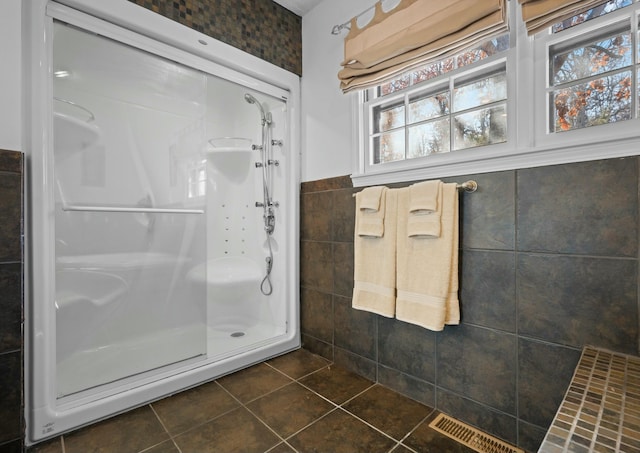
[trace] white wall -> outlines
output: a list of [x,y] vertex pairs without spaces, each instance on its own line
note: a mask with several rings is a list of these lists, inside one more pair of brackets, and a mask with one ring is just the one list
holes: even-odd
[[352,144],[352,134],[353,130],[351,108],[353,94],[346,95],[341,92],[337,75],[343,56],[343,42],[347,29],[339,35],[331,35],[332,26],[345,22],[373,5],[373,0],[325,0],[303,17],[302,26],[303,44],[302,48],[303,62],[302,91],[302,143],[301,178],[303,182],[351,174],[355,151]]
[[22,0],[3,0],[2,5],[2,13],[0,13],[0,65],[1,69],[0,74],[0,149],[4,149],[22,151],[22,116],[21,79],[22,75],[21,42],[21,10]]

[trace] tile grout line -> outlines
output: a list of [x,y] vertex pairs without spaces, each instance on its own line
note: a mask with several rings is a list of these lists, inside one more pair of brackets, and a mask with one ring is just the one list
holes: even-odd
[[[640,312],[640,267],[638,264],[640,261],[640,229],[639,227],[636,233],[636,257],[635,255],[636,263],[636,306],[638,311]],[[635,201],[637,210],[640,203],[640,160],[636,159],[636,177],[638,180],[636,190],[636,197]],[[640,336],[639,334],[636,344],[636,353],[640,353]],[[640,328],[640,316],[635,326]],[[638,225],[638,219],[636,219],[636,228]]]
[[[239,409],[239,407],[235,407],[228,410],[211,418],[209,418],[173,435],[171,434],[162,421],[159,415],[152,406],[152,402],[149,405],[154,413],[169,436],[180,452],[182,451],[177,445],[175,441],[176,438],[182,436],[187,433],[191,432],[205,425],[226,415],[227,415],[235,410]],[[215,380],[210,382],[214,382],[225,392],[232,398],[241,406],[243,405],[240,401],[225,388],[221,385]]]
[[[168,429],[151,403],[148,404],[148,405],[165,431],[169,437],[169,439],[174,445],[175,446],[179,453],[182,453],[182,451],[175,441],[173,436]],[[146,449],[147,450],[161,444],[162,443],[166,441],[163,441],[159,443],[151,446]]]
[[[424,419],[420,422],[406,435],[401,440],[397,440],[392,436],[386,433],[365,420],[361,418],[344,407],[344,406],[357,398],[377,385],[383,388],[388,388],[378,383],[375,383],[366,389],[357,394],[339,405],[338,408],[340,409],[348,415],[360,421],[389,438],[395,441],[399,444],[422,423]],[[437,409],[433,408],[427,417],[433,413]]]
[[[245,403],[241,401],[234,395],[222,384],[216,380],[214,381],[222,388],[233,398],[240,404],[243,406],[263,397],[271,394],[283,388],[292,383],[297,382],[287,375],[283,373],[278,370],[277,371],[281,374],[289,379],[292,379],[291,382],[289,382],[271,390],[264,394],[251,399]],[[266,362],[261,362],[266,365]]]
[[[302,383],[298,382],[299,386],[300,385],[307,390],[311,392],[315,395],[326,401],[334,406],[334,409],[340,406],[326,397],[316,392],[316,391]],[[334,410],[332,408],[332,410],[330,412]]]
[[[316,420],[312,422],[287,438],[289,439],[318,421],[335,411],[335,409],[342,409],[343,412],[352,417],[360,421],[387,437],[395,441],[396,443],[392,450],[401,444],[406,448],[413,451],[414,450],[401,443],[411,434],[430,416],[437,410],[433,407],[428,415],[414,426],[402,439],[398,440],[366,421],[362,419],[348,410],[344,406],[362,395],[377,385],[386,389],[386,387],[374,381],[370,386],[339,404],[332,401],[297,380],[296,382],[304,388],[310,391],[321,398],[335,406],[335,408]],[[312,375],[330,366],[328,365],[304,376],[298,379]]]
[[[375,386],[380,384],[374,383],[365,389],[340,404],[337,404],[300,382],[300,380],[318,372],[333,365],[334,364],[330,363],[293,381],[315,395],[328,402],[335,407],[322,416],[306,425],[283,440],[285,442],[289,445],[288,441],[303,431],[337,410],[340,410],[347,415],[363,423],[384,436],[396,442],[393,448],[396,448],[401,442],[368,422],[360,418],[343,407],[343,405],[347,404]],[[268,366],[290,378],[292,377],[270,364],[267,364]],[[247,409],[262,422],[260,418],[247,408]],[[414,429],[416,429],[419,425],[418,423]],[[263,422],[267,427],[271,428]]]
[[[284,442],[292,448],[285,439],[281,436],[265,422],[250,409],[241,401],[221,384],[216,380],[215,382],[230,396],[239,403],[241,408],[243,408],[247,411],[258,421],[263,425],[277,437],[280,441],[268,449],[267,452],[271,450],[280,444]],[[247,404],[248,404],[285,387],[296,381],[293,381],[278,388],[266,394],[248,401]],[[232,410],[239,409],[236,408]],[[294,449],[296,452],[298,450]]]
[[[407,439],[421,426],[435,413],[436,413],[438,409],[432,408],[431,412],[426,416],[419,422],[399,441],[399,445],[401,445],[406,448],[413,452],[417,451],[412,448],[408,446],[404,443],[406,439]],[[430,426],[429,429],[431,429]]]
[[370,423],[354,414],[343,407],[342,408],[341,406],[336,409],[341,410],[349,416],[350,416],[359,421],[363,423],[374,430],[388,438],[397,443],[400,443],[397,439],[381,430],[381,429],[376,427]]
[[316,423],[325,418],[330,414],[341,408],[337,406],[330,410],[325,414],[309,423],[285,438],[284,440],[289,446],[289,440],[301,433],[301,432],[305,430]]
[[[297,452],[297,450],[288,442],[291,439],[303,431],[341,407],[335,403],[299,381],[320,371],[329,368],[334,365],[333,361],[316,370],[306,374],[296,379],[293,378],[274,366],[266,362],[263,362],[276,371],[289,378],[294,379],[294,382],[310,392],[331,404],[333,408],[320,417],[312,421],[295,432],[285,438],[281,437],[277,432],[276,435],[281,438],[283,442]],[[248,408],[246,409],[257,418],[271,430],[275,433],[270,427]],[[270,449],[271,451],[275,446]]]
[[272,428],[256,414],[250,409],[245,405],[242,405],[242,409],[243,408],[247,411],[259,422],[275,435],[279,442],[272,446],[267,450],[265,451],[270,451],[281,443],[285,442],[288,445],[285,438],[282,436]]
[[326,358],[322,357],[326,361],[330,362],[317,369],[308,373],[297,378],[293,378],[295,377],[289,375],[285,372],[266,362],[264,362],[265,364],[281,374],[295,381],[296,382],[317,372],[323,369],[334,365],[334,362],[329,361]]
[[[514,248],[513,254],[514,264],[513,274],[514,278],[514,309],[515,359],[516,366],[514,371],[515,377],[515,387],[514,391],[515,405],[515,411],[516,431],[515,435],[516,445],[520,445],[521,441],[521,430],[520,391],[521,378],[520,361],[520,350],[522,343],[524,337],[520,335],[520,323],[519,319],[520,313],[520,303],[519,252]],[[516,172],[516,229],[514,242],[517,242],[517,178]]]
[[403,442],[412,434],[424,423],[433,415],[437,412],[438,412],[437,409],[433,408],[421,421],[417,423],[415,427],[412,429],[402,438],[401,442]]

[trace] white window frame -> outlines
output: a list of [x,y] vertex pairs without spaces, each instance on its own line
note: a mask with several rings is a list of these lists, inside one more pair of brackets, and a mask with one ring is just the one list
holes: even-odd
[[[535,41],[535,61],[545,62],[535,66],[536,92],[535,104],[536,120],[536,134],[535,141],[537,145],[545,147],[572,147],[592,143],[609,142],[637,138],[640,134],[640,126],[637,111],[637,75],[634,70],[634,79],[632,97],[633,119],[609,124],[559,132],[549,131],[549,123],[548,115],[550,111],[549,98],[546,91],[550,88],[549,77],[550,71],[548,57],[550,49],[555,45],[578,38],[593,31],[600,29],[614,29],[631,19],[631,34],[637,36],[638,28],[638,15],[640,11],[640,3],[636,3],[627,7],[554,34],[549,31],[537,35]],[[636,48],[632,49],[633,54],[637,54],[637,45],[634,39]],[[635,57],[631,67],[636,67]]]
[[[486,75],[488,76],[495,75],[495,70],[504,67],[506,71],[507,59],[502,52],[501,54],[486,59],[481,63],[474,64],[471,68],[467,67],[456,69],[444,75],[409,88],[364,102],[362,107],[363,111],[364,123],[370,130],[374,128],[374,111],[376,107],[396,101],[403,101],[405,106],[405,115],[409,104],[408,99],[417,93],[425,92],[434,94],[445,91],[449,92],[451,97],[459,79],[463,84],[474,77],[482,78]],[[389,169],[396,168],[400,169],[413,167],[436,157],[441,156],[447,156],[452,153],[470,152],[488,148],[501,148],[506,147],[509,141],[513,139],[512,129],[509,124],[509,116],[507,116],[507,141],[502,143],[476,147],[455,151],[433,154],[423,157],[411,158],[378,164],[370,163],[371,153],[371,141],[369,133],[364,145],[367,149],[364,158],[365,166],[369,172],[377,172],[381,166]],[[450,113],[442,118],[448,117],[452,122],[456,114],[453,110],[453,99],[451,99]],[[397,129],[402,129],[406,132],[412,125],[408,123]],[[509,99],[507,98],[507,111],[509,111]],[[507,79],[507,91],[510,83]],[[453,136],[451,140],[453,146]]]
[[636,155],[640,154],[640,119],[636,118],[626,121],[559,133],[548,133],[548,104],[546,92],[549,71],[547,59],[550,46],[572,38],[595,28],[611,27],[630,14],[635,18],[632,23],[633,30],[637,31],[640,9],[640,1],[635,4],[555,34],[547,30],[529,38],[522,21],[519,2],[509,1],[509,16],[511,31],[511,49],[506,52],[469,67],[474,70],[501,58],[506,58],[508,93],[507,107],[508,117],[508,135],[506,143],[473,148],[419,158],[373,165],[368,160],[369,151],[367,144],[369,140],[364,94],[360,92],[352,96],[353,139],[354,149],[358,150],[351,177],[354,187],[500,171]]

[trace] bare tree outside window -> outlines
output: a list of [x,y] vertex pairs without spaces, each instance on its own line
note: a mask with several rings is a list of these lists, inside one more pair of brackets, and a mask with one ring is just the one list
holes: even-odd
[[551,131],[556,132],[566,131],[632,119],[631,102],[633,86],[633,46],[631,33],[625,32],[577,45],[566,51],[558,52],[551,48],[550,62],[551,72],[551,85],[557,88],[550,92],[552,108],[555,114],[551,116]]
[[556,24],[552,28],[552,32],[557,33],[588,21],[605,15],[616,10],[623,8],[632,4],[634,0],[611,0],[595,7],[581,14],[576,15],[566,19]]
[[[450,91],[447,73],[460,68],[474,64],[509,48],[509,36],[506,34],[486,41],[476,47],[418,68],[379,86],[376,93],[381,98],[412,88],[429,81],[435,82],[440,88],[429,88],[422,91],[414,91],[407,97],[378,105],[372,108],[373,130],[371,141],[371,162],[375,164],[422,157],[434,154],[506,141],[506,76],[504,66],[499,74],[464,83]],[[456,108],[452,109],[452,95],[456,98]]]

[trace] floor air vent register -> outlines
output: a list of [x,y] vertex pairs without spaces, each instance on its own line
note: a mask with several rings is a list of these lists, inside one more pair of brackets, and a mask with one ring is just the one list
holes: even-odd
[[433,429],[470,448],[480,453],[525,453],[524,450],[515,447],[461,422],[444,414],[440,414],[428,425]]

